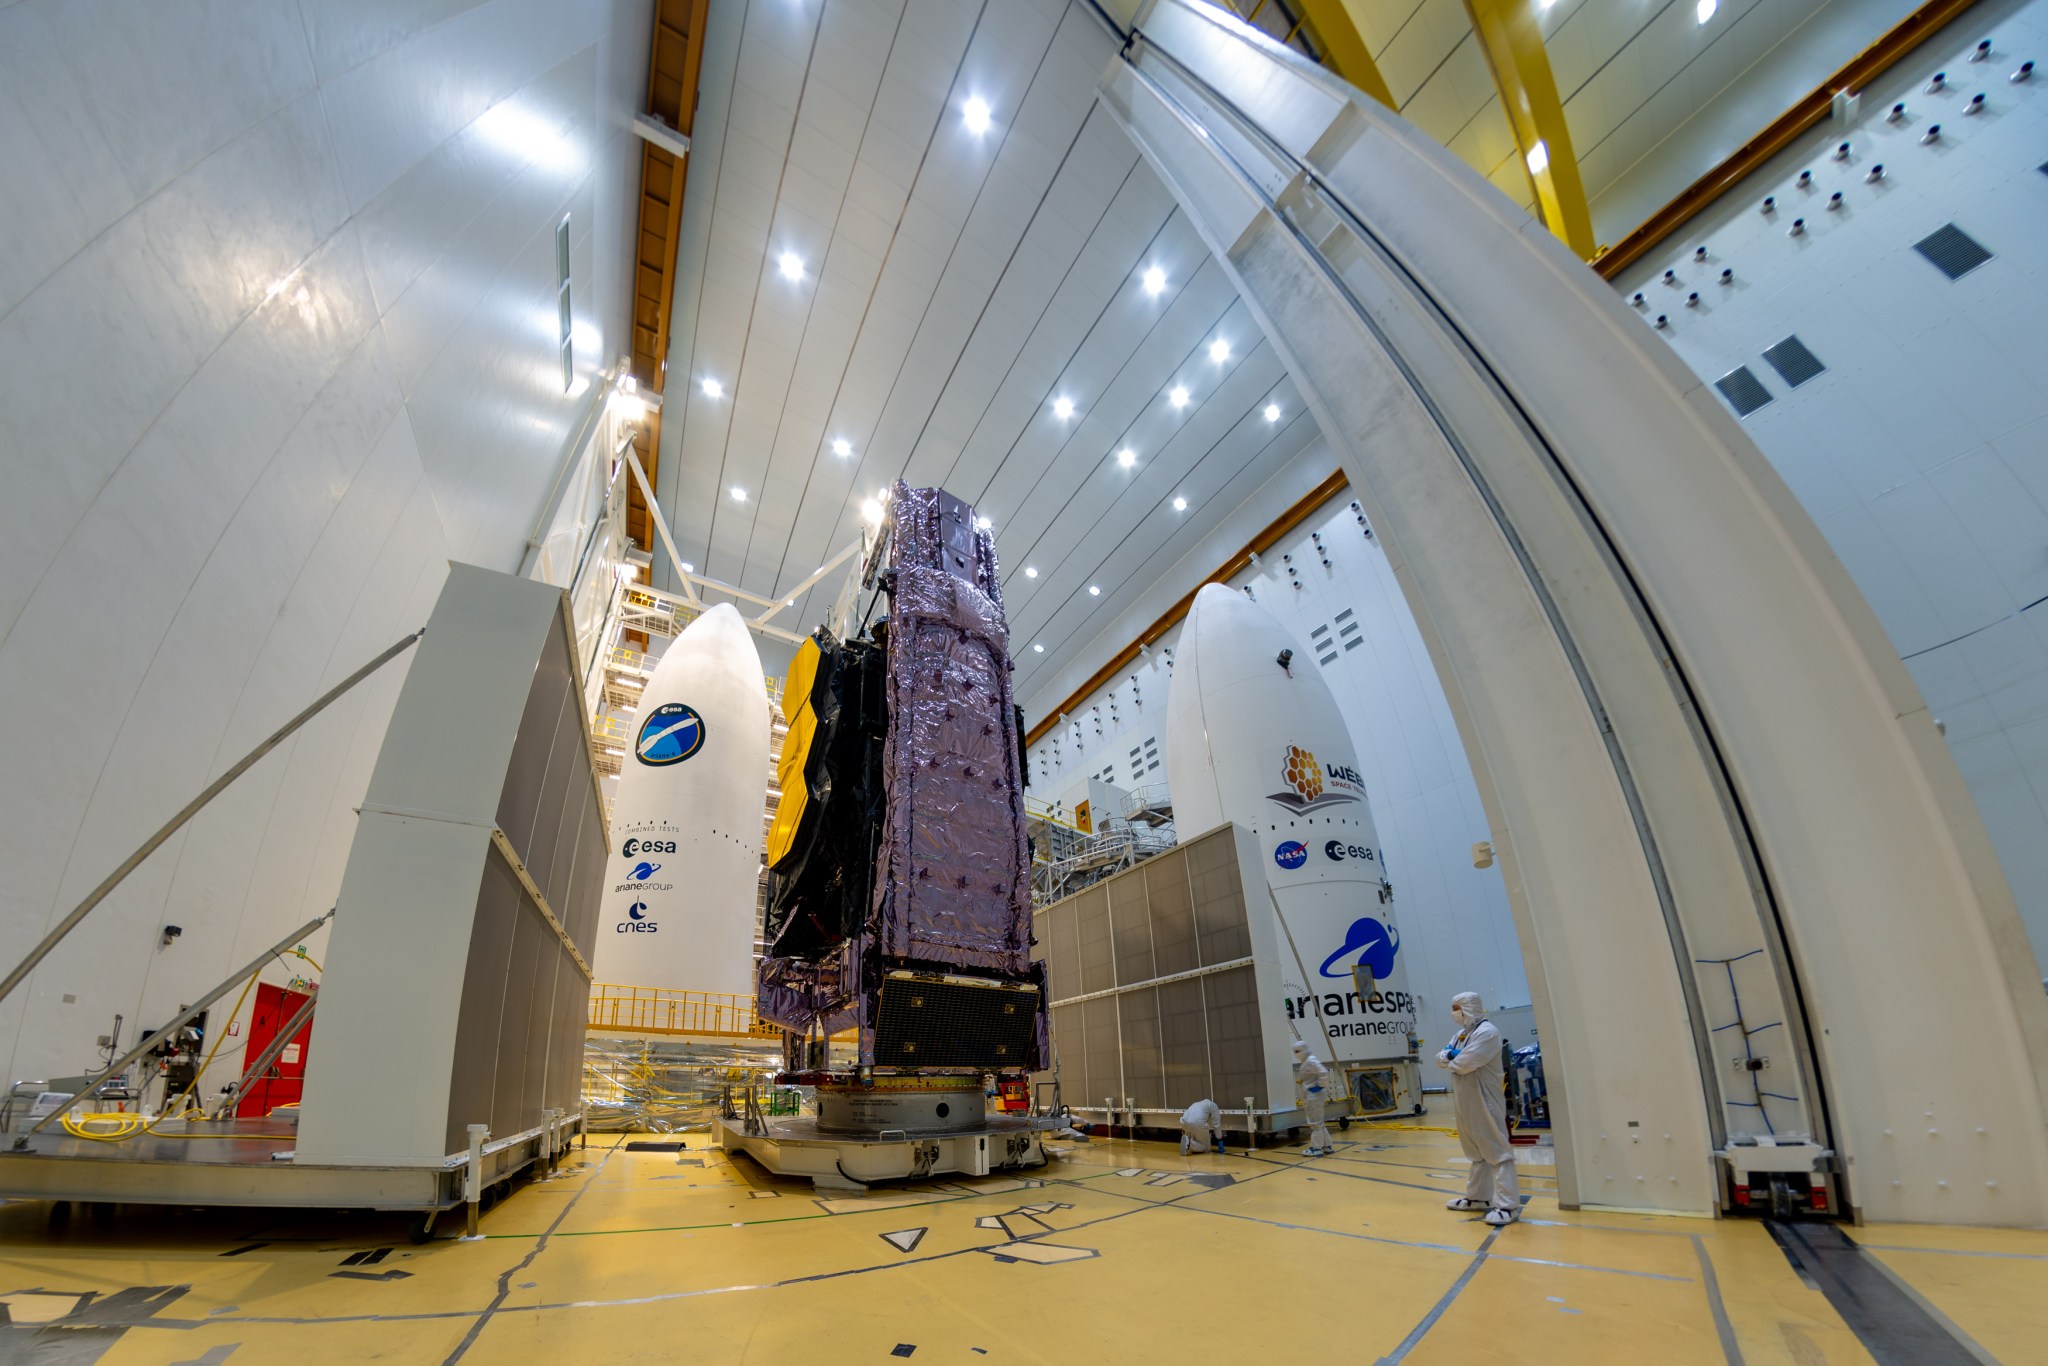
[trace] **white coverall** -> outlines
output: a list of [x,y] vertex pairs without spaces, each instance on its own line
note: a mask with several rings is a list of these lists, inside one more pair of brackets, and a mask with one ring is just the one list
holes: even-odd
[[1451,1042],[1457,1056],[1439,1053],[1439,1062],[1451,1072],[1456,1125],[1462,1149],[1471,1162],[1466,1197],[1475,1204],[1518,1215],[1520,1202],[1516,1167],[1506,1125],[1502,1038],[1497,1028],[1482,1015]]
[[1180,1126],[1183,1132],[1182,1153],[1207,1153],[1213,1144],[1220,1151],[1223,1146],[1222,1112],[1213,1100],[1204,1098],[1191,1106],[1181,1115]]
[[1301,1089],[1303,1110],[1310,1126],[1307,1150],[1311,1155],[1333,1152],[1333,1144],[1325,1122],[1325,1109],[1328,1096],[1328,1069],[1305,1045],[1296,1044],[1298,1078]]

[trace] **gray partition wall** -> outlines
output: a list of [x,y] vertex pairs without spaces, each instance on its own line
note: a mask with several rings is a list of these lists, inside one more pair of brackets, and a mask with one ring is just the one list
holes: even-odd
[[1034,913],[1037,953],[1047,964],[1053,1041],[1064,1101],[1075,1110],[1093,1113],[1135,1105],[1143,1123],[1155,1123],[1206,1096],[1227,1110],[1241,1110],[1248,1095],[1257,1110],[1295,1110],[1276,929],[1266,885],[1249,832],[1226,824]]
[[314,1028],[322,1043],[309,1065],[297,1152],[303,1162],[348,1165],[435,1165],[465,1148],[468,1124],[487,1124],[495,1142],[535,1129],[548,1109],[577,1111],[590,974],[607,846],[601,799],[593,776],[563,593],[547,585],[458,564],[453,567],[408,674],[372,778],[339,896]]

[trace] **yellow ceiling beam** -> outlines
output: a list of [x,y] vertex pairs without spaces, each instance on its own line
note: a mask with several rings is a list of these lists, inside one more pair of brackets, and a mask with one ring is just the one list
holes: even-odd
[[1388,108],[1396,108],[1389,89],[1374,60],[1365,40],[1356,15],[1366,0],[1295,0],[1295,9],[1306,22],[1324,54],[1325,64],[1345,80]]
[[1589,259],[1597,252],[1590,213],[1564,114],[1543,43],[1534,0],[1465,0],[1465,5],[1493,77],[1534,190],[1542,221],[1581,258]]

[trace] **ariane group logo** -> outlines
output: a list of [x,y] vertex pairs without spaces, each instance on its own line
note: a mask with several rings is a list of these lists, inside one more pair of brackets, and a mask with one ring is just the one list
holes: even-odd
[[1363,964],[1369,968],[1376,979],[1385,979],[1391,975],[1398,950],[1399,932],[1375,917],[1369,915],[1358,918],[1349,928],[1343,945],[1325,959],[1320,968],[1321,976],[1333,978],[1349,978],[1353,964]]
[[701,715],[685,704],[669,703],[655,708],[642,722],[635,744],[635,754],[640,763],[649,766],[668,766],[688,760],[702,749],[707,729]]
[[1287,869],[1298,869],[1306,863],[1308,856],[1307,846],[1298,841],[1286,841],[1277,847],[1274,854],[1275,862],[1281,867]]
[[643,861],[636,864],[628,875],[628,881],[648,881],[663,865],[656,863]]
[[1304,748],[1289,744],[1281,757],[1282,778],[1288,790],[1268,794],[1269,799],[1297,814],[1361,800],[1364,792],[1362,777],[1348,765],[1320,765],[1315,755]]

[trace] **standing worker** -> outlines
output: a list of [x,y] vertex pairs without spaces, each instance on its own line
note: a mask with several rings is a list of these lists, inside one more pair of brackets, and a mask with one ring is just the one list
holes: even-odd
[[1335,1150],[1324,1119],[1327,1094],[1328,1069],[1310,1050],[1306,1041],[1296,1039],[1293,1048],[1304,1113],[1311,1127],[1306,1154],[1313,1157],[1332,1154]]
[[1438,1065],[1452,1073],[1456,1125],[1461,1145],[1471,1164],[1466,1195],[1446,1202],[1449,1209],[1462,1211],[1487,1208],[1485,1223],[1498,1227],[1518,1218],[1520,1202],[1516,1167],[1506,1125],[1502,1036],[1486,1016],[1479,994],[1467,991],[1454,997],[1450,1009],[1461,1031],[1437,1057]]
[[1180,1126],[1183,1132],[1181,1151],[1183,1155],[1208,1152],[1212,1144],[1219,1155],[1225,1154],[1222,1113],[1214,1100],[1203,1098],[1188,1108],[1181,1117]]

